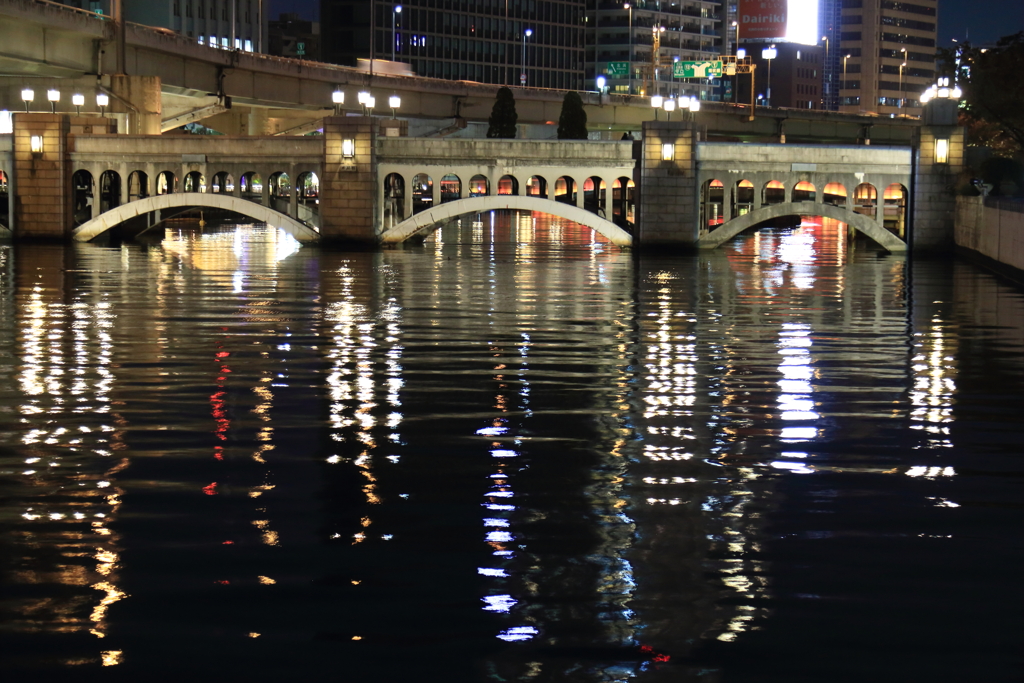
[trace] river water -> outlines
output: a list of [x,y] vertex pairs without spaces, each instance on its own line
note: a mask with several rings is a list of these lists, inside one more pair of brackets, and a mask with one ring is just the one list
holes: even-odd
[[842,225],[811,220],[794,229],[763,230],[701,255],[632,255],[610,246],[589,230],[540,217],[495,214],[439,233],[420,247],[358,254],[303,246],[264,225],[169,231],[159,244],[0,246],[0,572],[3,681],[241,680],[683,682],[1021,680],[1024,387],[1024,295],[963,261],[889,256],[845,239]]

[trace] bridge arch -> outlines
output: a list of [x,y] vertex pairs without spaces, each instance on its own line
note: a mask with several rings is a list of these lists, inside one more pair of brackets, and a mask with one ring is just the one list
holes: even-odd
[[873,240],[889,252],[903,252],[907,250],[907,244],[885,229],[869,217],[834,205],[817,202],[786,202],[760,208],[726,222],[719,228],[701,237],[696,245],[700,248],[715,248],[747,229],[767,220],[780,217],[806,215],[827,217],[846,223]]
[[381,241],[385,244],[397,244],[419,235],[425,235],[441,224],[466,214],[480,213],[495,210],[509,210],[532,211],[558,216],[592,228],[619,247],[631,247],[633,236],[613,223],[586,210],[567,203],[554,201],[536,196],[518,195],[489,195],[463,199],[442,204],[416,214],[382,234]]
[[73,231],[72,236],[77,241],[89,241],[129,219],[154,211],[176,208],[206,208],[227,210],[247,216],[257,221],[283,229],[301,242],[313,242],[319,240],[319,233],[299,221],[262,205],[236,197],[210,193],[191,192],[170,194],[155,195],[124,204],[87,221]]

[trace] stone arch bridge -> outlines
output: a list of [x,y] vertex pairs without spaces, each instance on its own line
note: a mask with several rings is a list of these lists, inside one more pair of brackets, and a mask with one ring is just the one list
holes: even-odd
[[[943,243],[949,230],[943,211],[946,189],[962,164],[962,134],[954,127],[922,126],[917,146],[887,147],[860,145],[753,144],[707,141],[707,129],[690,122],[648,122],[636,142],[409,138],[404,121],[369,117],[327,117],[320,136],[268,137],[116,135],[105,119],[34,113],[13,115],[14,134],[0,135],[0,199],[7,199],[7,225],[14,236],[89,239],[126,220],[191,206],[230,210],[286,228],[298,238],[389,245],[422,235],[457,216],[497,209],[544,212],[589,225],[619,246],[715,247],[745,229],[781,216],[811,213],[841,220],[893,252],[907,249],[907,237],[927,246]],[[945,163],[932,162],[944,134]]]

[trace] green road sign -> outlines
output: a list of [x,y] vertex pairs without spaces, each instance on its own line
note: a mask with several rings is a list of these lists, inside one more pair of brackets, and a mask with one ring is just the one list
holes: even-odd
[[608,62],[606,68],[605,73],[609,76],[614,78],[623,77],[629,77],[629,62]]
[[296,54],[300,56],[305,56],[305,42],[298,42],[296,48]]
[[722,61],[679,61],[673,63],[673,77],[678,78],[694,78],[721,77],[723,72],[723,65]]

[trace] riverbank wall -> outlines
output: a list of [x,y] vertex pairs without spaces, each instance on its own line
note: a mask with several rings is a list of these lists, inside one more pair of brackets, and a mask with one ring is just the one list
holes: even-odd
[[958,251],[1007,277],[1024,285],[1024,201],[992,197],[977,197],[959,196],[957,200],[954,236],[956,246]]

